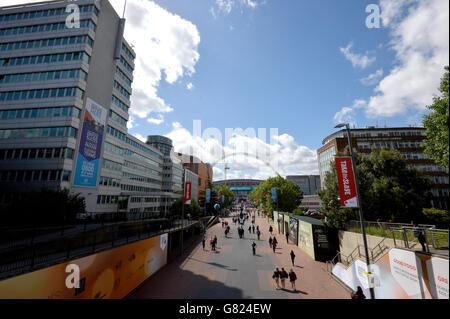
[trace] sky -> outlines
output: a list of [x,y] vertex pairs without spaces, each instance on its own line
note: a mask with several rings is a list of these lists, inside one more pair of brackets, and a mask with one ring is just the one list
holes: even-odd
[[[227,178],[251,178],[264,179],[274,175],[318,174],[317,150],[326,136],[334,132],[336,123],[346,122],[357,128],[369,126],[388,127],[422,126],[422,118],[437,91],[445,65],[449,65],[449,0],[318,0],[127,0],[125,37],[137,53],[130,112],[129,133],[144,141],[148,135],[165,135],[173,140],[175,151],[193,155],[214,165],[214,180],[224,179],[224,164],[228,165]],[[109,0],[121,15],[125,0]],[[0,5],[18,3],[10,0],[0,0]]]

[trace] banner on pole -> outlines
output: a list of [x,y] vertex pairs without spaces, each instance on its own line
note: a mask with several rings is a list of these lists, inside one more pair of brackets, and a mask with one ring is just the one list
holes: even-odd
[[184,203],[186,204],[190,204],[191,202],[191,189],[192,183],[190,182],[186,182],[185,184],[184,199]]
[[272,199],[275,203],[277,200],[277,191],[275,187],[274,186],[271,190],[272,194]]
[[344,208],[358,208],[358,203],[354,175],[351,159],[352,158],[347,156],[345,157],[335,157],[336,166],[340,197],[341,207]]
[[206,203],[210,203],[211,194],[211,190],[212,189],[208,188],[207,187],[205,195],[206,199]]

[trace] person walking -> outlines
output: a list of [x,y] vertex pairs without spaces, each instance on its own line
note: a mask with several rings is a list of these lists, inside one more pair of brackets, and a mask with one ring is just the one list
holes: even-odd
[[260,240],[260,234],[261,234],[259,230],[256,231],[257,235],[258,241]]
[[287,272],[286,272],[284,268],[282,268],[280,275],[280,277],[282,289],[285,289],[285,280],[289,277]]
[[217,237],[215,234],[213,241],[214,241],[214,245],[216,246],[217,244]]
[[205,245],[206,239],[204,235],[202,239],[202,245],[204,251],[205,249]]
[[425,244],[426,242],[425,237],[423,234],[423,232],[417,225],[414,221],[411,221],[411,223],[413,227],[413,234],[415,238],[417,238],[422,247],[422,251],[425,252],[427,252]]
[[292,289],[293,287],[294,292],[298,291],[296,289],[295,282],[297,279],[297,277],[295,273],[291,267],[289,274],[288,273],[291,285]]
[[276,289],[280,289],[279,281],[281,273],[278,267],[275,268],[272,278],[275,280],[276,285]]
[[257,224],[256,229],[257,230],[259,230],[259,226]]
[[360,285],[359,287],[358,285],[357,290],[357,291],[352,293],[351,295],[351,299],[358,300],[366,299],[366,298]]
[[272,247],[273,240],[271,236],[270,236],[269,241],[269,245],[271,249]]
[[253,255],[256,255],[256,243],[254,242],[253,241],[252,246]]
[[252,232],[255,233],[255,227],[256,226],[252,225]]
[[289,243],[289,233],[290,232],[286,231],[286,242]]
[[278,242],[275,236],[273,238],[273,244],[274,242],[277,246]]
[[249,233],[251,233],[251,227],[250,225],[248,229]]
[[275,253],[276,252],[276,248],[277,244],[274,240],[272,243],[273,252]]
[[293,251],[294,250],[291,250],[290,255],[292,263],[292,266],[294,266],[294,261],[296,256],[295,255]]
[[269,228],[270,235],[271,234],[272,236],[273,229],[271,225]]
[[210,240],[210,247],[212,250],[213,241],[213,237],[211,237]]
[[228,230],[228,228],[226,228],[224,232],[225,234],[226,239],[227,238]]

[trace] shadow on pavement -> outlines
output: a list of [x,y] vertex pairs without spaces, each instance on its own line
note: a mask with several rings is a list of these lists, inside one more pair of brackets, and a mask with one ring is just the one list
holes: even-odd
[[237,269],[233,268],[229,268],[228,266],[213,262],[208,262],[196,259],[197,258],[188,257],[188,259],[207,264],[218,267],[231,271],[237,271]]
[[289,293],[296,294],[301,294],[308,295],[308,293],[300,290],[293,291],[295,290],[289,290],[284,288],[280,289],[282,290]]

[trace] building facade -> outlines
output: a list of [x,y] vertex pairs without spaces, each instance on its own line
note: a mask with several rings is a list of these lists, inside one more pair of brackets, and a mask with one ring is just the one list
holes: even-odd
[[303,195],[315,195],[320,188],[320,176],[318,175],[288,175],[290,176],[286,176],[286,179],[294,182],[299,186],[301,191],[302,191]]
[[207,187],[207,182],[209,179],[212,183],[213,177],[213,172],[212,167],[209,163],[205,163],[195,156],[182,154],[183,153],[174,153],[181,161],[184,168],[189,170],[193,172],[198,175],[197,190],[197,198],[200,200],[205,200],[203,195]]
[[234,192],[236,201],[249,201],[249,193],[259,185],[263,180],[249,179],[231,179],[229,180],[224,180],[214,181],[213,184],[214,188],[220,185],[226,185],[230,190]]
[[[372,148],[393,148],[399,151],[405,159],[408,165],[424,170],[425,173],[434,183],[432,191],[434,197],[433,202],[433,207],[444,209],[448,209],[449,190],[449,179],[448,170],[435,163],[428,155],[424,153],[424,145],[426,138],[425,128],[421,127],[378,128],[372,127],[367,127],[363,129],[351,129],[352,145],[355,151],[365,154],[369,154]],[[324,185],[325,174],[331,170],[331,164],[334,160],[334,156],[339,152],[343,152],[348,143],[346,129],[336,132],[326,137],[322,142],[322,146],[317,152],[319,169],[321,184]]]
[[[44,187],[52,189],[67,188],[73,193],[79,193],[85,198],[87,211],[93,214],[110,213],[147,213],[152,215],[162,214],[167,206],[164,193],[177,190],[164,187],[164,169],[168,165],[164,152],[129,135],[127,129],[134,68],[135,52],[123,37],[125,20],[121,19],[107,0],[76,0],[72,1],[53,1],[4,7],[0,8],[0,201],[4,205],[12,201],[16,193]],[[69,14],[68,5],[76,5],[80,13],[79,27],[73,27],[65,22]]]
[[198,202],[198,175],[191,171],[191,170],[185,168],[183,169],[184,173],[184,181],[186,182],[190,182],[191,184],[191,200],[194,201],[194,200]]

